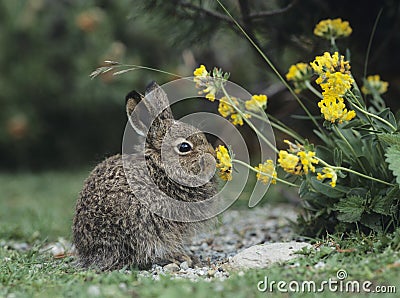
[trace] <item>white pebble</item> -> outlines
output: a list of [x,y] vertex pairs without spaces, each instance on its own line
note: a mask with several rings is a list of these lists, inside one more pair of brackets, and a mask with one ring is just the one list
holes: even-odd
[[101,292],[99,286],[95,285],[91,285],[90,287],[89,285],[87,292],[89,296],[100,296]]
[[188,270],[189,268],[187,261],[185,261],[180,264],[180,268],[183,270]]

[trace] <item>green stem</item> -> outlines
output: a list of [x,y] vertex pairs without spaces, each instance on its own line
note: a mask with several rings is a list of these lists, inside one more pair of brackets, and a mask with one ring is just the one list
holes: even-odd
[[247,113],[253,117],[263,121],[269,124],[273,127],[286,134],[290,136],[298,141],[302,144],[304,144],[305,140],[299,135],[295,132],[289,128],[280,125],[282,124],[274,122],[271,118],[269,122],[269,118],[271,117],[266,118],[250,111],[245,112]]
[[352,170],[351,169],[339,166],[333,166],[327,163],[323,160],[319,158],[317,159],[325,166],[331,168],[336,171],[343,171],[351,173],[364,178],[377,182],[390,186],[397,186],[394,184],[392,184],[382,180],[369,176],[366,175],[356,171]]
[[256,127],[247,119],[245,115],[236,105],[232,100],[230,96],[227,92],[223,85],[221,87],[224,94],[228,99],[229,101],[229,103],[242,118],[257,135],[273,150],[277,153],[279,152],[275,145],[272,144]]
[[250,165],[240,160],[234,159],[231,161],[244,166],[255,172],[259,173],[262,175],[268,176],[270,178],[282,183],[290,186],[299,188],[299,185],[291,183],[285,180],[281,179],[277,177],[273,177],[271,174],[260,171],[256,169]]
[[[267,114],[264,109],[261,109],[264,119],[268,119],[268,124],[269,123],[274,127],[278,129],[283,129],[285,130],[281,130],[286,133],[301,143],[304,144],[305,142],[304,138],[303,138],[296,132],[292,129],[285,125],[280,121],[271,115],[267,115]],[[273,122],[269,121],[270,118],[272,121]]]
[[353,103],[353,107],[364,114],[368,116],[376,119],[380,121],[388,126],[394,131],[395,131],[398,129],[391,124],[391,123],[384,119],[374,114],[367,111],[361,107],[357,106],[360,105],[360,104],[356,96],[351,92],[350,93],[355,101],[356,99],[357,104]]
[[224,11],[230,18],[239,29],[246,38],[261,56],[264,60],[269,66],[293,96],[296,100],[300,106],[318,129],[322,134],[326,135],[325,131],[322,129],[316,120],[307,108],[300,99],[292,88],[282,76],[270,60],[246,32],[243,28],[230,13],[224,5],[218,0],[217,1],[218,3]]
[[[365,110],[359,100],[351,90],[350,93],[353,99],[355,100],[356,104],[355,104],[352,102],[351,101],[352,107],[353,107],[357,109],[362,109],[362,112],[366,111]],[[381,142],[379,138],[377,138],[377,145],[378,143],[377,150],[379,151],[379,155],[382,159],[384,156],[384,150]],[[369,123],[374,130],[377,130],[372,120],[368,114],[366,116],[368,120]],[[381,162],[381,167],[385,176],[388,177],[387,168],[382,166],[384,164],[382,163]],[[355,80],[354,81],[354,86],[358,91],[359,94],[362,94],[361,93]],[[377,115],[371,114],[372,115],[376,116]]]
[[305,84],[309,90],[313,93],[318,97],[321,99],[323,99],[323,95],[311,85],[310,81],[307,80],[306,79]]
[[375,35],[376,29],[380,18],[383,11],[383,9],[382,7],[378,13],[378,14],[374,23],[370,37],[367,48],[365,61],[364,65],[364,69],[363,78],[365,79],[367,74],[367,70],[370,53],[371,48],[372,46],[372,42]]
[[[122,64],[118,63],[120,62],[110,61],[105,61],[105,62],[110,64],[110,70],[117,69],[126,68],[121,70],[120,70],[115,73],[112,74],[114,75],[118,75],[127,72],[139,69],[147,70],[161,73],[173,76],[180,78],[184,78],[182,76],[174,73],[169,72],[154,68],[150,67],[143,66],[131,64],[132,65]],[[93,76],[92,75],[92,79],[97,76],[97,75]],[[109,71],[108,69],[107,72]]]
[[365,172],[367,172],[361,161],[359,159],[353,147],[352,146],[344,136],[341,132],[339,128],[335,125],[334,124],[334,128],[337,133],[346,144],[350,150],[357,162],[361,169]]
[[331,46],[332,48],[336,47],[335,40],[335,38],[333,37],[331,37],[330,42],[331,42]]

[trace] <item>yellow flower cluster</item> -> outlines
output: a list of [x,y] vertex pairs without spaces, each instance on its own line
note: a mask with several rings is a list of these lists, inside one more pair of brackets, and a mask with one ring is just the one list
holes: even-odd
[[319,160],[315,157],[316,153],[313,151],[305,151],[303,146],[291,143],[287,140],[283,141],[289,145],[289,151],[284,150],[280,150],[278,162],[283,169],[288,173],[298,175],[302,175],[303,173],[308,174],[309,171],[314,172],[316,170],[313,164],[318,164]]
[[213,101],[215,100],[215,95],[217,91],[214,80],[209,73],[204,65],[200,65],[200,67],[196,69],[193,73],[194,77],[193,81],[196,83],[196,88],[204,88],[203,90],[199,91],[199,94],[205,94],[205,96],[208,100]]
[[262,164],[260,164],[254,168],[256,169],[255,170],[259,172],[256,175],[257,179],[261,181],[266,184],[268,184],[270,180],[272,184],[276,184],[277,173],[275,169],[274,163],[271,159],[267,160]]
[[301,164],[299,164],[299,157],[284,150],[280,150],[279,155],[278,162],[285,172],[292,174],[300,175],[302,174],[301,169]]
[[216,152],[218,162],[216,166],[219,170],[219,175],[223,180],[228,181],[232,180],[232,160],[228,150],[225,146],[221,145],[217,147]]
[[304,152],[306,151],[301,151],[296,154],[300,157],[300,161],[303,167],[304,173],[307,174],[308,174],[309,169],[311,172],[315,172],[315,167],[312,165],[314,164],[318,164],[319,160],[315,158],[316,153],[312,151]]
[[349,62],[344,60],[344,57],[336,52],[332,55],[326,51],[323,56],[317,56],[315,60],[310,64],[319,76],[319,77],[315,82],[320,85],[323,90],[323,99],[318,104],[322,114],[324,115],[325,120],[335,123],[337,120],[339,124],[345,121],[349,121],[355,117],[356,113],[352,110],[348,111],[344,102],[343,96],[350,90],[355,80],[350,76],[350,67]]
[[356,116],[356,112],[353,110],[347,110],[342,98],[331,97],[329,96],[325,96],[324,99],[319,102],[318,105],[322,114],[324,115],[324,119],[331,122],[331,123],[335,123],[337,121],[340,125],[344,121],[350,121]]
[[287,74],[286,75],[286,79],[293,82],[295,88],[294,92],[299,93],[303,90],[307,88],[307,87],[304,82],[310,80],[313,74],[311,68],[308,64],[301,62],[294,65],[291,65]]
[[325,120],[329,121],[332,123],[336,122],[341,123],[344,121],[349,121],[355,117],[356,115],[355,111],[353,110],[348,111],[344,103],[343,98],[333,96],[325,95],[323,100],[318,103],[318,107],[320,108],[321,112],[324,116]]
[[372,94],[374,89],[377,93],[381,94],[385,93],[387,91],[389,83],[381,80],[379,75],[370,75],[372,76],[368,76],[365,83],[361,89],[361,91],[365,94]]
[[208,71],[207,71],[205,66],[204,65],[200,65],[200,67],[196,69],[195,70],[193,74],[194,74],[195,78],[195,81],[196,83],[198,79],[203,77],[203,78],[208,76]]
[[340,53],[336,52],[332,55],[328,52],[324,52],[323,56],[317,56],[314,61],[310,63],[311,66],[316,73],[321,76],[328,72],[333,73],[333,72],[350,73],[350,66],[349,61],[346,61],[343,55],[339,55],[339,54]]
[[258,95],[253,95],[250,100],[246,101],[245,104],[246,109],[250,111],[259,112],[261,108],[262,109],[265,109],[267,102],[267,96],[262,94]]
[[316,81],[317,85],[318,83],[324,91],[323,95],[327,93],[329,93],[329,95],[334,96],[332,95],[339,97],[343,96],[352,86],[354,82],[353,78],[348,74],[339,72],[332,73],[329,72],[325,73],[324,78],[323,77],[319,77]]
[[[217,92],[223,88],[224,82],[228,79],[229,75],[228,73],[223,73],[221,69],[214,68],[213,72],[208,72],[204,65],[200,65],[193,73],[194,77],[193,80],[196,84],[196,88],[205,88],[198,93],[200,94],[204,94],[207,99],[211,101],[215,101]],[[225,96],[219,99],[219,103],[218,112],[224,117],[229,118],[233,125],[244,125],[244,118],[250,118],[251,116],[245,113],[239,113],[238,111],[240,108],[238,99],[233,97],[228,98]],[[246,109],[257,112],[266,107],[267,97],[266,95],[253,95],[252,98],[245,103]]]
[[320,21],[316,26],[314,30],[314,34],[323,38],[330,40],[349,36],[352,32],[352,29],[347,21],[342,21],[341,17],[336,19],[328,19]]
[[[227,97],[222,97],[219,102],[219,105],[218,110],[221,115],[226,118],[230,117],[230,121],[231,121],[233,125],[243,125],[243,116],[238,113],[237,112],[233,106],[238,107],[238,100],[234,97],[230,97],[231,102]],[[250,118],[250,115],[244,113],[244,117],[249,118]]]
[[317,173],[317,178],[318,180],[331,179],[330,185],[335,188],[337,180],[337,175],[334,169],[328,167],[324,167],[322,170],[322,172],[325,174]]

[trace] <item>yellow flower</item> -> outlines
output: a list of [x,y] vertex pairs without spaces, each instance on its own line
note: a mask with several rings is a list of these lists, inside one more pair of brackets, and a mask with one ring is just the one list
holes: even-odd
[[329,72],[325,74],[325,78],[324,79],[320,77],[316,81],[317,85],[318,83],[324,91],[323,96],[325,92],[338,97],[339,97],[343,96],[352,86],[354,82],[354,80],[350,75],[345,73],[337,72],[331,73]]
[[207,71],[205,66],[203,64],[201,65],[200,66],[200,67],[196,69],[193,73],[195,77],[195,78],[202,77],[206,77],[208,75],[208,71]]
[[220,145],[216,150],[216,153],[218,162],[216,166],[219,170],[219,175],[223,180],[228,181],[232,180],[232,160],[230,154],[229,156],[229,152],[225,146]]
[[[233,125],[238,125],[242,126],[244,124],[243,119],[243,117],[239,114],[232,114],[230,118],[232,119],[230,119]],[[248,118],[251,116],[246,114],[245,113],[245,117]]]
[[295,90],[294,91],[299,94],[302,90],[307,89],[305,82],[310,80],[313,74],[312,71],[311,67],[307,64],[302,62],[294,65],[291,65],[287,74],[286,75],[286,79],[293,82]]
[[267,96],[262,94],[258,95],[253,95],[250,100],[246,101],[245,104],[246,109],[250,111],[257,112],[261,110],[259,109],[265,109],[267,102]]
[[196,84],[196,88],[205,88],[199,92],[200,95],[205,94],[206,99],[213,101],[215,100],[215,95],[217,91],[217,89],[215,85],[215,80],[212,78],[204,65],[200,65],[200,67],[196,69],[193,73],[194,77],[193,80]]
[[296,153],[297,155],[297,152],[304,150],[304,146],[301,146],[303,145],[297,143],[293,143],[290,141],[286,139],[282,142],[286,143],[289,147],[289,151],[292,153]]
[[329,121],[333,123],[337,121],[341,123],[344,121],[349,121],[355,117],[356,115],[355,111],[352,110],[348,111],[345,106],[343,98],[333,96],[326,92],[323,99],[318,104],[319,109],[320,107],[321,112],[324,116],[325,120]]
[[280,150],[279,155],[278,162],[283,169],[288,173],[294,174],[301,175],[301,170],[302,166],[299,163],[300,158],[299,157],[284,150]]
[[348,21],[342,21],[341,18],[338,18],[333,20],[329,19],[320,21],[316,26],[314,30],[314,34],[316,35],[324,38],[330,40],[338,38],[345,37],[349,36],[352,32],[352,28],[350,26]]
[[[205,89],[204,88],[203,93],[207,93],[206,95],[205,97],[212,102],[216,101],[215,100],[215,96],[216,90],[215,88],[211,88],[209,87]],[[210,92],[208,93],[206,92]]]
[[279,157],[278,161],[280,165],[285,171],[289,173],[298,175],[302,175],[303,173],[308,174],[308,171],[315,172],[315,168],[313,164],[318,164],[319,160],[315,157],[316,153],[313,151],[306,151],[303,145],[291,142],[287,140],[283,142],[289,145],[288,151],[281,150],[279,153]]
[[[224,117],[228,117],[233,113],[235,113],[235,111],[231,104],[229,103],[227,98],[226,97],[222,97],[219,102],[218,112]],[[232,97],[231,96],[231,100],[236,104],[238,103],[236,98]]]
[[379,75],[370,75],[372,76],[368,76],[366,81],[362,87],[361,90],[364,94],[372,94],[374,89],[377,93],[382,94],[386,92],[388,88],[388,82],[382,81],[381,80]]
[[330,185],[335,188],[337,180],[337,176],[336,172],[332,168],[326,167],[324,167],[322,171],[324,174],[319,173],[317,174],[317,178],[318,180],[331,179]]
[[337,120],[340,124],[344,121],[349,121],[355,117],[356,113],[352,110],[348,111],[344,102],[343,96],[350,90],[354,82],[354,81],[349,72],[350,67],[347,61],[345,61],[343,56],[339,57],[338,52],[335,52],[333,56],[326,52],[323,56],[316,57],[315,61],[311,63],[314,70],[321,76],[315,82],[320,85],[323,90],[323,99],[317,104],[324,116],[325,120],[335,123]]
[[291,65],[287,74],[286,75],[287,80],[296,81],[304,81],[305,76],[306,77],[309,78],[311,71],[311,69],[309,65],[305,63],[301,62],[294,65]]
[[350,72],[350,66],[349,61],[345,61],[345,59],[343,55],[339,56],[339,52],[335,52],[332,56],[329,52],[325,52],[322,56],[317,56],[313,62],[309,62],[314,71],[319,75],[323,77],[328,72],[332,72],[330,73],[337,72],[345,73],[349,74]]
[[271,179],[271,184],[276,184],[276,181],[277,175],[273,161],[269,159],[262,164],[259,164],[258,167],[255,167],[256,171],[261,171],[256,174],[257,179],[261,181],[266,184],[268,184]]
[[318,164],[319,160],[315,158],[314,157],[316,153],[312,151],[304,152],[306,151],[301,151],[296,154],[300,157],[300,161],[303,166],[304,173],[307,174],[309,169],[311,172],[315,172],[315,166],[314,168],[313,164]]
[[[227,97],[222,97],[220,100],[218,110],[221,115],[226,118],[230,117],[230,121],[235,125],[242,125],[244,124],[242,115],[236,112],[236,111],[232,105]],[[237,99],[234,97],[230,98],[235,107],[238,107],[239,103]],[[250,115],[244,113],[244,117],[249,118],[250,118]]]

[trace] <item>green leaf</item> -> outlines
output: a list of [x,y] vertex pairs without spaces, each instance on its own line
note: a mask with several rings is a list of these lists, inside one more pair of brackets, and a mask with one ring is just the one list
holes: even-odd
[[327,162],[328,163],[333,163],[332,155],[332,151],[331,149],[324,146],[318,145],[316,147],[316,155],[321,159]]
[[330,146],[334,146],[335,144],[331,138],[327,135],[322,134],[321,132],[317,130],[313,130],[313,131],[321,140],[322,141],[326,144],[325,145],[329,147]]
[[362,127],[363,126],[363,122],[362,121],[358,119],[354,119],[354,120],[348,122],[344,124],[339,125],[340,129],[346,129]]
[[382,141],[390,145],[396,145],[400,146],[400,134],[381,134],[377,137]]
[[[394,115],[390,110],[389,108],[385,108],[387,109],[383,109],[377,116],[384,119],[390,123],[396,130],[397,128],[397,122]],[[372,119],[372,120],[377,128],[390,132],[394,131],[393,130],[393,128],[392,128],[383,122],[377,119]]]
[[339,198],[344,197],[346,192],[348,192],[349,188],[340,185],[336,185],[334,188],[327,183],[324,183],[316,178],[317,177],[310,177],[310,182],[315,191],[316,191],[330,198]]
[[382,217],[383,216],[375,213],[370,213],[372,214],[363,214],[361,219],[360,222],[364,225],[373,230],[376,232],[382,232],[382,220],[381,222]]
[[387,196],[377,196],[375,197],[374,197],[371,203],[372,211],[377,212],[375,213],[386,215],[390,215],[391,213],[391,207],[393,203],[393,197]]
[[385,156],[387,157],[385,161],[389,164],[389,168],[393,173],[396,178],[396,182],[400,185],[400,145],[393,145],[387,148]]
[[363,201],[364,201],[363,197],[359,196],[349,196],[345,198],[340,200],[335,206],[335,210],[339,211],[339,213],[337,217],[340,221],[347,222],[351,223],[359,221],[364,210]]
[[334,148],[334,163],[336,166],[340,166],[342,165],[343,157],[342,151],[337,148]]

